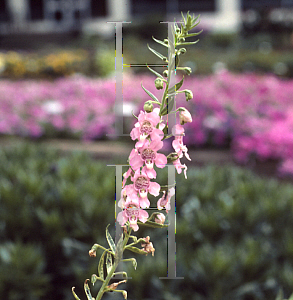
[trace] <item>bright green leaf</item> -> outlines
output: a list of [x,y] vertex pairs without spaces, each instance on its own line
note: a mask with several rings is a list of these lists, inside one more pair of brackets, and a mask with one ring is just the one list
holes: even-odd
[[139,225],[143,225],[148,227],[157,228],[164,228],[168,227],[168,224],[159,224],[155,222],[149,221],[145,221],[147,222],[143,223],[139,221],[137,222]]
[[168,48],[168,45],[166,44],[162,41],[158,40],[152,36],[153,40],[162,45]]
[[166,81],[162,75],[154,70],[147,66],[148,69],[158,77],[160,77],[160,78],[164,80],[162,81]]
[[152,52],[157,56],[164,61],[166,61],[166,57],[161,54],[155,50],[150,47],[149,47],[148,43],[147,46],[151,52]]
[[141,85],[143,89],[154,101],[159,102],[157,98],[155,97],[157,96],[155,96],[149,91],[145,88],[144,88],[142,84]]

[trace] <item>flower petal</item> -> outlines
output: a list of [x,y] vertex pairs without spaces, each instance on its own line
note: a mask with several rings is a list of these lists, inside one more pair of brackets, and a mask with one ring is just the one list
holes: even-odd
[[154,182],[150,182],[149,191],[149,193],[155,196],[158,196],[159,194],[160,189],[160,185],[158,183]]
[[163,154],[159,153],[158,152],[156,156],[155,165],[159,168],[164,168],[167,163],[167,157]]

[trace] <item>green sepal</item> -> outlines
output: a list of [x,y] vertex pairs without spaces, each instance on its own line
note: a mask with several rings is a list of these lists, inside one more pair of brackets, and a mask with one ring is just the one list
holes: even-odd
[[168,227],[169,224],[159,224],[155,222],[149,221],[145,221],[147,222],[143,223],[139,221],[137,221],[137,224],[142,225],[147,227],[156,228],[164,228]]
[[76,300],[80,300],[80,298],[78,297],[74,291],[75,287],[72,287],[72,291],[73,295]]
[[146,251],[142,250],[139,249],[139,248],[131,246],[126,246],[125,250],[126,249],[138,254],[142,254],[146,255],[147,253]]
[[155,101],[159,103],[160,103],[156,97],[157,96],[155,96],[149,91],[147,89],[143,87],[143,86],[141,82],[141,86],[146,93]]
[[108,230],[108,228],[110,224],[108,224],[106,228],[106,237],[109,245],[113,253],[115,253],[116,249],[115,243],[114,242]]
[[107,275],[109,274],[112,268],[113,261],[112,260],[112,254],[108,253],[107,252],[106,263]]
[[104,266],[103,268],[104,263],[104,259],[105,255],[107,252],[108,251],[104,251],[100,258],[100,260],[98,266],[98,271],[99,277],[103,279],[103,280],[105,279],[104,276]]
[[84,289],[88,300],[94,300],[94,298],[92,297],[90,289],[88,283],[87,285],[87,281],[90,279],[86,279],[84,285]]
[[180,89],[183,84],[184,79],[184,75],[181,80],[174,86],[168,89],[168,94],[173,94]]
[[153,40],[162,45],[168,48],[168,45],[166,44],[162,41],[158,40],[152,36]]
[[148,43],[147,46],[151,52],[152,52],[157,56],[164,61],[167,61],[167,58],[160,53],[150,47],[149,47]]
[[114,263],[116,267],[118,265],[122,258],[123,252],[123,234],[121,234],[121,236],[117,244],[115,255]]
[[162,75],[154,70],[147,66],[148,69],[158,77],[160,77],[165,83],[166,81]]

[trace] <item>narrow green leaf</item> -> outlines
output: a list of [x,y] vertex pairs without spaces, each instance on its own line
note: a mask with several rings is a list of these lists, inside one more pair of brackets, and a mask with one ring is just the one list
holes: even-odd
[[115,253],[116,247],[114,242],[108,230],[109,224],[106,228],[106,236],[108,243],[110,247],[113,252],[114,253]]
[[199,42],[199,39],[193,42],[186,42],[178,43],[178,46],[186,45],[190,45],[195,44]]
[[147,66],[148,69],[158,77],[162,79],[162,80],[166,82],[166,81],[162,75],[154,70]]
[[169,87],[168,94],[168,95],[171,94],[173,94],[180,89],[183,84],[184,79],[184,75],[183,78],[174,86],[170,88]]
[[105,250],[101,256],[98,267],[98,271],[99,277],[103,279],[103,280],[105,279],[104,276],[104,266],[103,268],[104,262],[105,253],[106,255],[107,251],[106,251]]
[[106,263],[107,275],[109,274],[112,268],[112,254],[108,253],[107,252]]
[[126,248],[124,248],[138,254],[148,254],[144,251],[139,249],[140,248],[130,246],[126,246]]
[[115,259],[114,262],[115,266],[117,266],[122,258],[123,252],[123,234],[121,234],[121,236],[117,244],[115,255]]
[[166,57],[164,56],[160,53],[150,47],[149,47],[148,43],[147,46],[151,52],[152,52],[157,56],[164,61],[166,61]]
[[80,300],[80,299],[76,294],[74,291],[75,287],[72,287],[72,292],[75,299]]
[[293,293],[292,293],[288,300],[293,300]]
[[87,283],[88,279],[86,279],[84,285],[84,289],[88,300],[93,300],[93,297],[92,297],[90,289]]
[[157,98],[155,97],[157,96],[155,96],[149,91],[145,88],[143,86],[141,82],[141,85],[144,91],[155,101],[159,102]]
[[[193,23],[194,23],[199,19],[200,15],[200,14],[195,18],[193,19]],[[198,21],[198,23],[199,23],[199,22]]]
[[196,36],[202,33],[204,31],[202,30],[196,33],[187,34],[185,37],[187,38],[190,37]]
[[166,44],[162,41],[158,40],[152,36],[153,40],[162,45],[168,48],[168,45]]
[[182,11],[181,12],[182,17],[185,25],[186,21],[186,20]]
[[168,227],[168,224],[159,224],[155,222],[149,221],[145,221],[147,222],[143,223],[139,221],[137,222],[140,226],[141,225],[154,228],[164,228]]
[[[196,27],[196,26],[200,24],[200,22],[199,20],[196,24],[192,25],[192,27],[188,30],[190,30]],[[195,19],[195,21],[196,21],[196,20]]]

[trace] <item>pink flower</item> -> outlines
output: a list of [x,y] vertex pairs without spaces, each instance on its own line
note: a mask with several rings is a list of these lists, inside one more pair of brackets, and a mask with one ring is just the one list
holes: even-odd
[[124,187],[128,177],[132,175],[133,177],[133,173],[131,168],[129,168],[128,171],[123,174],[123,178],[122,187]]
[[134,231],[136,231],[140,228],[137,224],[137,220],[139,220],[144,223],[147,221],[148,217],[148,213],[142,209],[140,209],[138,204],[136,201],[128,200],[127,200],[125,204],[125,207],[122,212],[119,212],[117,216],[117,220],[122,227],[128,220],[131,228],[132,227]]
[[161,209],[165,208],[167,213],[171,208],[170,201],[171,197],[175,195],[175,190],[173,186],[171,189],[170,188],[167,195],[165,190],[163,193],[163,196],[158,200],[157,205],[158,210],[163,210]]
[[184,164],[183,166],[181,163],[179,157],[177,160],[173,161],[173,165],[174,165],[176,169],[178,174],[181,174],[183,168],[184,170],[184,175],[187,180],[187,173],[186,175],[187,170],[187,166]]
[[139,207],[139,199],[136,193],[133,193],[132,186],[133,185],[128,185],[124,187],[121,192],[121,197],[118,203],[118,206],[122,209],[124,209],[127,202],[128,201],[132,200],[130,201],[135,202]]
[[141,172],[140,169],[136,170],[136,171],[133,178],[132,177],[133,183],[133,184],[126,186],[127,190],[127,196],[131,199],[136,199],[138,196],[139,202],[139,206],[143,208],[146,208],[150,206],[150,203],[147,197],[148,193],[153,194],[151,195],[158,196],[159,194],[160,188],[159,184],[155,182],[151,182],[149,177],[147,176],[146,172],[145,167],[144,167]]
[[172,145],[177,154],[178,154],[179,158],[183,158],[183,152],[185,156],[188,160],[191,160],[187,152],[188,151],[187,147],[183,144],[183,140],[184,130],[183,126],[177,124],[173,127],[172,132],[175,137],[175,138],[172,143]]
[[167,163],[167,159],[165,155],[163,154],[157,153],[157,151],[163,147],[163,142],[159,140],[154,140],[156,141],[147,142],[144,146],[139,149],[139,151],[135,149],[132,150],[129,158],[129,162],[134,171],[135,170],[139,169],[144,163],[146,167],[145,170],[149,178],[156,178],[156,172],[153,168],[154,164],[159,168],[164,168]]
[[156,112],[147,113],[142,111],[141,111],[138,117],[138,121],[135,125],[135,128],[133,128],[130,134],[130,135],[133,141],[134,140],[138,139],[138,141],[135,146],[137,148],[142,147],[144,144],[147,137],[150,137],[152,141],[153,140],[162,140],[162,139],[164,135],[162,130],[156,128],[156,125],[160,122],[160,118]]

